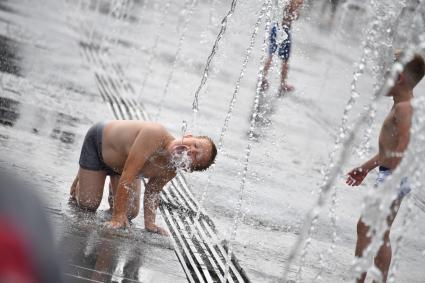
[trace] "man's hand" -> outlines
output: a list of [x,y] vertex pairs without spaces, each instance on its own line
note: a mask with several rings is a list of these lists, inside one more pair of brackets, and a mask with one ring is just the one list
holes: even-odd
[[156,225],[150,225],[145,227],[147,231],[151,232],[152,233],[156,233],[163,236],[169,236],[169,233],[164,229]]
[[348,177],[345,183],[351,186],[356,186],[360,185],[368,173],[369,172],[361,167],[357,167],[348,172]]
[[125,217],[116,219],[113,218],[109,221],[105,223],[105,226],[108,228],[114,229],[123,228],[127,228],[130,226],[127,217],[123,216]]

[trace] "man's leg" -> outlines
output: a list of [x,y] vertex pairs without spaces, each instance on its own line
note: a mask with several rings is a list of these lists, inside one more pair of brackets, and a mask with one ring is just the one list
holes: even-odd
[[263,70],[263,77],[261,85],[261,90],[264,91],[268,89],[269,88],[269,84],[267,80],[268,73],[272,63],[272,54],[269,54],[269,55],[265,63]]
[[[383,245],[379,249],[377,254],[375,258],[375,264],[377,268],[381,271],[383,278],[383,282],[387,282],[386,281],[388,274],[388,270],[391,262],[392,252],[389,235],[392,224],[397,214],[400,204],[400,200],[398,199],[392,203],[391,208],[391,212],[387,219],[388,229],[385,233],[383,240]],[[363,256],[363,251],[367,248],[370,243],[371,239],[367,235],[369,228],[360,218],[357,225],[357,240],[355,252],[355,256],[359,257]],[[363,283],[366,277],[366,273],[365,271],[357,281],[359,283]]]
[[78,174],[78,178],[77,183],[75,187],[75,197],[77,204],[79,207],[87,210],[94,211],[98,208],[102,199],[103,191],[104,184],[106,176],[106,171],[97,171],[84,169],[80,167]]
[[383,282],[387,281],[388,272],[391,261],[392,255],[392,250],[390,242],[390,230],[393,222],[396,216],[401,203],[401,199],[398,199],[392,203],[391,208],[391,213],[387,219],[388,229],[385,233],[383,241],[384,241],[383,245],[380,248],[375,258],[375,264],[381,272],[383,277]]
[[[355,251],[355,256],[358,257],[362,257],[363,255],[363,251],[367,248],[370,243],[371,239],[367,235],[369,228],[362,220],[361,217],[358,221],[357,226],[357,239]],[[360,278],[355,282],[359,283],[363,283],[366,277],[366,272],[362,273]]]
[[289,68],[288,59],[287,61],[286,59],[282,61],[281,74],[281,92],[289,92],[294,90],[294,87],[288,84],[287,81],[287,77]]
[[[140,208],[141,183],[141,179],[136,179],[131,187],[134,189],[131,195],[130,196],[130,203],[128,209],[127,216],[129,220],[135,219],[134,218],[138,215]],[[119,183],[120,175],[114,175],[110,177],[110,190],[108,200],[110,205],[110,209],[113,210],[113,200]]]

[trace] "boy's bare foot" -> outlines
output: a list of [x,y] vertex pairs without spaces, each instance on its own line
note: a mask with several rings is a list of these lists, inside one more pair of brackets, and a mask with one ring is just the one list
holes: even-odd
[[280,97],[286,94],[286,93],[293,92],[295,89],[292,85],[284,84],[283,83],[279,89],[278,93],[278,97]]
[[113,218],[109,221],[105,223],[105,227],[112,229],[125,228],[131,227],[130,226],[129,222],[127,218],[128,217],[119,217],[114,219],[114,217],[111,217]]
[[164,229],[163,228],[156,225],[149,227],[145,227],[145,228],[148,232],[155,233],[156,233],[163,236],[169,236],[169,233]]

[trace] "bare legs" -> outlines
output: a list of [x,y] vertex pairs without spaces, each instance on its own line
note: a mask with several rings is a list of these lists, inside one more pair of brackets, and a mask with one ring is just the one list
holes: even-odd
[[285,92],[289,92],[294,90],[294,87],[288,84],[287,81],[287,77],[289,66],[287,59],[286,61],[282,61],[281,72],[281,80],[280,91],[279,93]]
[[[102,199],[104,186],[106,177],[106,171],[96,171],[80,168],[70,189],[70,201],[74,203],[81,208],[90,211],[96,211],[100,204]],[[131,196],[129,208],[127,216],[131,220],[137,216],[140,208],[140,191],[141,189],[140,180],[136,180],[134,186],[135,189]],[[111,210],[113,209],[113,200],[119,181],[119,175],[111,176],[109,188],[110,190],[108,200]]]
[[[390,241],[390,232],[391,226],[397,214],[400,204],[400,200],[397,200],[392,203],[391,208],[391,213],[387,219],[388,229],[385,233],[383,240],[383,245],[379,249],[376,256],[374,261],[377,268],[381,271],[383,278],[383,282],[387,282],[388,270],[391,262],[392,252]],[[356,245],[355,254],[357,257],[361,257],[365,249],[367,248],[371,241],[371,238],[367,236],[369,228],[360,218],[357,225],[357,241]],[[365,271],[358,280],[357,278],[357,282],[362,283],[365,281],[366,275]]]
[[268,72],[271,66],[272,60],[272,56],[269,56],[266,61],[263,70],[263,77],[261,86],[261,90],[264,91],[268,89],[269,85],[267,78]]
[[102,171],[96,171],[84,169],[80,167],[77,175],[70,189],[71,201],[74,201],[80,208],[85,209],[91,211],[96,211],[101,202],[106,175],[106,172]]
[[[289,92],[294,90],[294,87],[288,84],[287,81],[287,76],[289,67],[288,60],[283,60],[282,63],[280,75],[281,79],[279,93],[280,94],[283,92]],[[271,66],[272,60],[272,56],[269,56],[266,61],[263,70],[263,78],[261,86],[261,90],[264,91],[268,89],[269,85],[267,78],[268,73]]]

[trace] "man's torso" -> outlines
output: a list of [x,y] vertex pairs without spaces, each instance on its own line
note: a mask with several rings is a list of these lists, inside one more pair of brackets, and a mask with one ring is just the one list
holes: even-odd
[[[395,114],[395,104],[385,119],[382,126],[379,138],[379,165],[384,166],[392,170],[396,168],[392,168],[390,159],[395,157],[394,156],[398,154],[397,152],[397,147],[399,143],[400,134],[397,129],[397,118]],[[402,102],[405,103],[401,106],[411,109],[410,102]],[[410,120],[412,110],[408,111]]]

